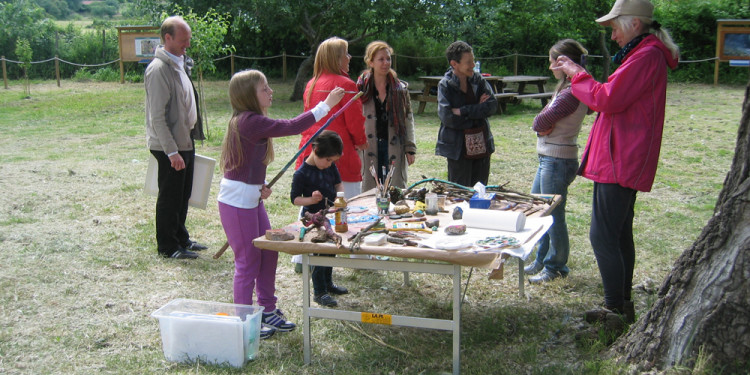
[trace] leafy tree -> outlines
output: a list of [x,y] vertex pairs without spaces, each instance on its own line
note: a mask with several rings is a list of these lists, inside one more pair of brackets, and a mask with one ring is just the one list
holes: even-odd
[[30,68],[33,54],[29,41],[25,39],[19,39],[16,43],[16,47],[15,51],[17,56],[22,63],[21,65],[23,69],[24,75],[24,91],[26,98],[30,98],[30,86],[28,76],[28,69]]
[[68,3],[64,0],[35,0],[35,3],[46,11],[46,13],[53,17],[57,19],[64,19],[68,17],[71,11],[70,11]]
[[[205,72],[212,72],[216,70],[216,66],[214,62],[214,57],[227,54],[234,51],[234,46],[224,44],[224,39],[229,27],[229,14],[219,13],[213,9],[208,9],[203,15],[199,15],[190,10],[186,15],[180,7],[175,7],[174,14],[181,15],[190,26],[192,33],[191,45],[189,53],[194,60],[199,79],[198,89],[202,120],[206,130],[206,134],[210,139],[210,134],[208,126],[203,86],[203,76]],[[169,14],[162,13],[162,19],[168,18]]]
[[[407,30],[416,19],[425,19],[429,8],[436,6],[431,2],[416,0],[361,1],[357,0],[323,1],[283,0],[239,0],[223,6],[219,9],[232,15],[233,21],[232,31],[250,32],[251,38],[246,34],[231,36],[238,45],[254,43],[263,47],[252,55],[269,51],[275,55],[284,50],[288,53],[308,56],[298,68],[292,100],[300,100],[306,82],[311,76],[314,54],[320,42],[332,36],[338,36],[349,41],[351,52],[364,48],[356,45],[387,30]],[[176,3],[186,6],[191,6],[198,12],[216,5],[212,2],[196,0],[183,0]],[[352,71],[356,72],[356,61],[353,61]]]
[[0,37],[0,55],[4,55],[10,59],[19,59],[15,52],[16,40],[23,39],[28,41],[35,56],[53,56],[55,49],[55,34],[57,29],[53,22],[47,17],[43,9],[26,0],[14,0],[7,2],[0,2]]

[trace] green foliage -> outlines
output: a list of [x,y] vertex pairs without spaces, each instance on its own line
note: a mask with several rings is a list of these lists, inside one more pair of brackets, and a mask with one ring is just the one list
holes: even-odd
[[[200,65],[198,71],[216,79],[229,77],[230,59],[213,60],[233,52],[239,56],[253,58],[235,60],[235,70],[254,68],[262,70],[270,77],[280,77],[282,73],[280,58],[271,58],[287,53],[287,73],[292,76],[306,58],[313,55],[320,41],[334,35],[350,40],[351,74],[356,76],[365,66],[361,59],[367,42],[378,39],[390,42],[398,55],[411,56],[398,59],[398,72],[403,75],[442,74],[447,66],[442,56],[446,45],[459,38],[472,45],[484,71],[496,74],[549,74],[545,56],[550,46],[559,39],[572,38],[580,41],[592,55],[590,69],[601,79],[602,61],[598,56],[615,53],[620,48],[610,38],[610,29],[603,28],[593,21],[610,10],[612,0],[515,0],[511,1],[463,0],[440,2],[413,0],[306,2],[291,0],[239,0],[232,2],[217,2],[205,0],[178,0],[174,2],[155,0],[106,1],[98,5],[121,10],[123,15],[133,19],[98,23],[94,28],[107,34],[103,44],[101,35],[72,27],[57,28],[48,17],[61,17],[66,4],[69,11],[82,11],[81,0],[7,0],[0,3],[0,54],[15,60],[14,46],[17,38],[27,38],[37,59],[48,59],[57,54],[65,60],[80,64],[97,64],[116,59],[118,55],[115,25],[130,24],[160,24],[164,14],[184,14],[193,28],[194,41],[189,53]],[[655,0],[655,18],[667,28],[681,49],[681,61],[696,61],[715,56],[716,19],[750,19],[750,0]],[[714,65],[712,61],[681,64],[670,76],[671,81],[712,82]],[[747,79],[747,71],[720,64],[721,83],[744,83]],[[50,64],[34,64],[29,71],[30,76],[54,77],[54,65]],[[23,69],[11,63],[8,68],[10,78],[21,77]],[[62,77],[71,76],[78,67],[62,64]],[[108,19],[114,12],[102,12],[98,19]],[[514,53],[524,54],[515,65]]]
[[[120,82],[120,75],[119,71],[109,67],[101,68],[92,71],[86,68],[77,69],[72,78],[75,82],[90,82],[94,81],[103,82]],[[134,82],[131,80],[136,79],[135,82],[138,82],[136,77],[132,77],[132,73],[129,81],[126,74],[126,80],[129,82]]]
[[71,11],[68,3],[64,0],[35,0],[35,4],[43,8],[47,14],[57,19],[65,19],[70,15]]
[[116,0],[107,0],[103,2],[92,2],[91,4],[82,6],[84,10],[88,10],[92,16],[97,17],[113,17],[118,13],[119,9],[119,2]]
[[[199,73],[216,71],[216,67],[213,60],[214,57],[226,55],[235,50],[234,46],[223,43],[229,27],[229,14],[219,13],[212,9],[208,9],[203,15],[199,15],[190,10],[185,14],[179,6],[176,6],[173,14],[181,15],[190,26],[192,33],[191,45],[189,53],[195,62],[195,67]],[[168,14],[162,14],[162,19],[168,17]]]
[[[750,19],[750,0],[714,0],[708,2],[704,0],[690,0],[674,1],[656,0],[655,18],[661,22],[670,32],[675,42],[680,48],[681,60],[687,61],[704,59],[715,56],[716,50],[717,19]],[[714,63],[681,64],[678,70],[674,72],[672,79],[688,82],[697,82],[708,83],[713,81]],[[720,77],[735,83],[747,83],[747,74],[738,74],[741,69],[725,69],[727,64],[719,64],[723,65]]]
[[[0,47],[0,54],[9,59],[20,60],[15,51],[16,40],[23,39],[28,41],[34,55],[38,58],[51,57],[54,53],[54,37],[56,30],[54,23],[47,17],[43,9],[26,0],[15,0],[7,2],[0,2]],[[16,78],[21,77],[23,73],[20,67],[14,70],[9,66],[9,78]],[[32,74],[37,70],[45,69],[36,64],[28,74]]]

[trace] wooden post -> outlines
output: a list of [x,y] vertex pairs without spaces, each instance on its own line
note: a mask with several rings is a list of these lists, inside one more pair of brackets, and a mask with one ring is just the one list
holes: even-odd
[[283,76],[283,81],[285,82],[287,79],[287,63],[286,52],[284,51],[282,51],[282,56],[283,60],[282,64]]
[[7,73],[6,68],[6,61],[5,56],[3,56],[1,57],[2,61],[2,69],[4,84],[4,88],[7,89],[8,89]]
[[233,75],[234,75],[235,71],[235,65],[234,56],[233,52],[230,52],[230,80]]
[[518,53],[514,53],[514,75],[518,75]]
[[55,71],[57,83],[58,88],[59,87],[61,86],[60,81],[60,74],[59,63],[59,59],[57,55],[55,55]]

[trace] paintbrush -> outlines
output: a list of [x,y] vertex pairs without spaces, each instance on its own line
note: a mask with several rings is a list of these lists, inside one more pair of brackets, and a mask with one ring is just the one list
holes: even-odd
[[[344,93],[349,94],[356,94],[359,92],[357,91],[344,91]],[[317,92],[324,92],[329,93],[333,91],[331,90],[314,90]]]

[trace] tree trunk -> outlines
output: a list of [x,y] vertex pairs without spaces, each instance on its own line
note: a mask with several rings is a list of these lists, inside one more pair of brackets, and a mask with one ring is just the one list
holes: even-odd
[[296,101],[302,99],[304,94],[304,91],[306,84],[312,76],[313,65],[314,63],[314,59],[311,55],[303,61],[300,66],[297,73],[294,84],[294,88],[292,94],[290,98],[291,101]]
[[750,233],[750,140],[750,82],[744,99],[734,159],[717,202],[714,214],[695,243],[678,258],[671,273],[667,276],[659,290],[658,299],[649,311],[632,326],[629,332],[618,340],[610,350],[610,354],[641,369],[666,369],[677,365],[692,367],[704,361],[728,374],[748,370],[750,354]]
[[602,82],[607,82],[610,73],[611,59],[610,53],[607,47],[607,41],[606,32],[600,30],[600,46],[602,50],[603,60],[603,69],[602,76],[600,80]]

